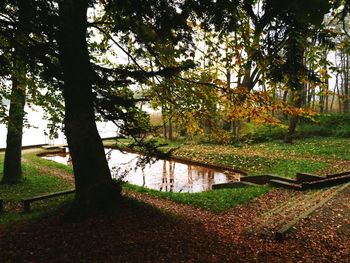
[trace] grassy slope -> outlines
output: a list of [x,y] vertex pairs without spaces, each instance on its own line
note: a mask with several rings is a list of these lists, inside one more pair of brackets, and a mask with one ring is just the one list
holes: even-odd
[[[14,210],[20,211],[21,207],[19,202],[22,198],[26,198],[49,193],[70,189],[74,187],[73,182],[62,178],[39,168],[45,166],[52,170],[55,169],[62,169],[62,172],[68,170],[65,166],[39,158],[33,153],[25,153],[23,159],[25,162],[23,165],[23,171],[24,179],[20,184],[12,186],[2,185],[0,183],[0,198],[5,200],[6,202],[10,201],[11,211],[5,213],[0,216],[0,224],[8,224],[15,221],[26,220],[30,220],[49,213],[56,211],[58,207],[62,206],[68,201],[72,199],[72,196],[62,197],[35,203],[33,212],[26,214],[14,212]],[[3,154],[0,154],[0,179],[2,178],[3,166]]]

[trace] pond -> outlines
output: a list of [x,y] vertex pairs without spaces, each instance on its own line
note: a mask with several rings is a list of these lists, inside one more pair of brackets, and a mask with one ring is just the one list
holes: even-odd
[[[124,180],[132,184],[148,188],[166,192],[189,192],[191,193],[211,190],[213,184],[226,183],[240,180],[240,174],[229,171],[223,171],[202,166],[187,164],[171,160],[157,160],[154,162],[148,164],[142,169],[136,165],[140,155],[133,153],[128,153],[113,149],[105,149],[110,168],[112,172],[112,176],[116,178],[120,177],[127,170]],[[71,164],[69,153],[58,153],[44,156],[43,158],[69,165]]]

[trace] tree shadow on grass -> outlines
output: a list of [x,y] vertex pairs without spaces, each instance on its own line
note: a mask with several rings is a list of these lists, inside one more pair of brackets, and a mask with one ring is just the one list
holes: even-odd
[[80,262],[85,261],[92,262],[96,261],[113,262],[178,262],[182,261],[205,262],[218,262],[227,261],[227,255],[222,243],[215,234],[206,232],[203,226],[196,222],[186,222],[182,219],[166,214],[151,206],[125,197],[118,207],[118,212],[91,217],[74,223],[62,224],[59,218],[64,214],[67,207],[62,208],[56,215],[52,215],[31,223],[0,232],[0,256],[4,261],[39,262]]

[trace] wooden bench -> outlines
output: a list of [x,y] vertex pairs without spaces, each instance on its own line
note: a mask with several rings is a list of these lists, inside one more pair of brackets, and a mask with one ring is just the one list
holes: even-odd
[[30,212],[30,204],[33,202],[47,199],[64,195],[70,194],[75,192],[75,189],[71,189],[73,190],[69,190],[58,192],[57,192],[50,194],[37,196],[30,198],[23,199],[21,200],[23,207],[23,211],[26,212]]

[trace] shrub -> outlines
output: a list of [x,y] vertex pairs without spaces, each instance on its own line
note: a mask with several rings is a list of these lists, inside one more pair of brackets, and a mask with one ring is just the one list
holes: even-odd
[[257,125],[251,122],[252,123],[246,123],[243,127],[240,133],[241,141],[246,142],[252,141],[253,142],[261,142],[284,138],[286,132],[286,128],[279,126],[267,124],[261,125]]
[[345,138],[350,137],[350,114],[324,114],[319,116],[315,118],[315,122],[308,120],[302,120],[298,128],[297,129],[297,133],[298,137],[314,137],[316,136],[327,137],[331,136]]

